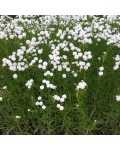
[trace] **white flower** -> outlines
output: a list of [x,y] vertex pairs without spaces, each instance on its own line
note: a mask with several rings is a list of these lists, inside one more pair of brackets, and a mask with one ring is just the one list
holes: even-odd
[[21,36],[26,37],[26,33],[25,32],[21,34],[23,35]]
[[43,102],[39,102],[39,105],[42,106],[43,106]]
[[67,67],[66,70],[68,73],[70,70],[70,68]]
[[104,70],[104,67],[100,67],[99,70],[102,71]]
[[103,72],[101,70],[99,73],[99,76],[103,76]]
[[12,35],[10,35],[10,39],[13,39],[15,37]]
[[120,95],[117,95],[116,98],[117,101],[120,101]]
[[36,39],[35,36],[34,38],[33,36],[32,41],[34,41],[35,43]]
[[64,102],[64,98],[62,98],[64,97],[60,98],[60,102]]
[[89,67],[90,67],[90,63],[87,63],[86,66]]
[[91,59],[92,57],[92,55],[88,55],[88,59]]
[[84,66],[84,70],[88,70],[88,67],[86,66]]
[[77,59],[79,58],[79,55],[75,55],[74,58]]
[[7,88],[7,86],[4,86],[3,89],[6,90]]
[[47,62],[43,62],[43,66],[47,66],[49,64]]
[[66,78],[66,74],[62,74],[62,77],[65,78]]
[[15,79],[17,79],[18,75],[16,74],[14,74],[13,77]]
[[57,108],[60,108],[61,105],[59,104],[57,104]]
[[26,44],[29,45],[30,43],[30,41],[28,40],[26,40]]
[[39,95],[38,100],[41,100],[43,98],[40,96]]
[[44,89],[44,85],[41,85],[40,88],[42,91]]
[[23,38],[22,35],[19,35],[18,38],[21,39]]
[[0,97],[0,101],[4,100],[2,99],[4,98]]
[[65,109],[64,108],[63,106],[59,106],[61,107],[59,108],[61,111]]
[[42,83],[46,83],[46,80],[44,79],[43,78]]
[[119,66],[117,65],[116,66],[115,65],[113,69],[115,70],[118,70],[119,68]]
[[16,118],[16,119],[20,119],[22,117],[17,115]]
[[56,100],[59,101],[60,99],[60,97],[58,96],[56,96]]
[[51,71],[50,76],[53,76],[53,73]]
[[63,93],[62,98],[66,99],[68,97],[66,96],[68,95],[64,94]]
[[58,71],[61,71],[62,69],[62,67],[60,65],[58,68]]
[[35,104],[38,106],[39,104],[38,100]]
[[38,49],[38,54],[42,54],[43,50],[41,48],[39,51]]
[[78,76],[77,73],[74,73],[73,76],[76,77]]
[[86,61],[88,59],[86,55],[83,55],[83,60]]
[[46,109],[46,106],[44,105],[43,104],[42,109]]

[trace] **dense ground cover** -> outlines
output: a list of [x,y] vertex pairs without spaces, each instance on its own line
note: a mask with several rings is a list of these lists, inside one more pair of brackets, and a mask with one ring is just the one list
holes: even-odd
[[14,18],[7,16],[1,16],[0,19],[0,128],[1,134],[120,134],[120,68],[119,70],[120,62],[120,16],[17,16]]

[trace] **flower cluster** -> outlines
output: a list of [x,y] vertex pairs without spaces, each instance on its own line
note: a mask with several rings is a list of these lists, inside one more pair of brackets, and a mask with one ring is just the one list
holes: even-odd
[[[120,34],[118,31],[117,27],[113,26],[115,22],[119,27],[120,23],[119,24],[120,16],[106,16],[102,18],[95,16],[37,16],[37,20],[35,16],[17,16],[13,19],[8,16],[0,16],[0,40],[5,40],[8,45],[12,43],[17,44],[17,46],[14,46],[12,50],[10,49],[5,51],[4,57],[6,57],[2,59],[2,67],[5,67],[12,72],[13,78],[17,80],[24,74],[28,74],[30,75],[25,77],[24,85],[29,89],[33,90],[31,88],[34,82],[34,87],[37,94],[40,93],[41,96],[39,96],[37,101],[35,104],[42,107],[42,109],[46,109],[46,106],[42,103],[43,95],[47,95],[47,91],[54,100],[58,101],[57,108],[62,111],[65,107],[61,105],[65,100],[67,96],[65,94],[60,97],[54,93],[67,93],[66,90],[70,88],[67,84],[71,83],[71,87],[74,95],[78,90],[84,90],[87,86],[87,81],[84,73],[88,71],[94,58],[94,49],[91,48],[91,44],[97,41],[97,45],[102,39],[107,45],[111,45],[120,48]],[[115,65],[112,70],[118,70],[120,65],[120,55],[116,55],[115,60]],[[104,68],[102,65],[99,69],[98,76],[104,76]],[[7,90],[7,85],[2,88]],[[65,82],[66,87],[61,86]],[[99,61],[103,59],[98,56]],[[104,52],[105,57],[108,52]],[[117,101],[120,96],[116,96]],[[77,84],[76,88],[72,87]],[[2,97],[0,97],[0,101],[2,101]],[[36,76],[36,78],[33,77]]]
[[[61,103],[63,103],[67,97],[66,94],[63,94],[62,97],[58,96],[59,95],[55,95],[54,94],[53,99]],[[65,107],[60,104],[57,104],[57,108],[60,110],[63,110],[64,108]]]
[[42,97],[40,95],[37,100],[39,100],[35,102],[37,103],[34,103],[38,106],[41,106],[43,108],[41,109],[46,109],[46,107],[43,103],[42,101]]
[[99,70],[99,74],[98,72],[99,76],[103,76],[104,67],[100,67]]
[[113,68],[114,70],[118,70],[120,66],[120,55],[116,55],[116,57],[114,58],[116,62],[115,61],[115,66]]
[[87,84],[82,80],[83,81],[79,82],[76,88],[78,90],[82,90],[86,88]]
[[25,83],[26,88],[27,86],[28,88],[29,89],[32,87],[33,83],[33,81],[35,80],[31,79],[29,80]]

